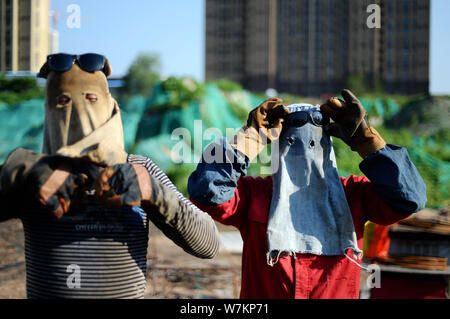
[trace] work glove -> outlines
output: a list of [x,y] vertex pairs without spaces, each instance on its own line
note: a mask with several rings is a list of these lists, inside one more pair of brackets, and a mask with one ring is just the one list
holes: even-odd
[[242,127],[233,138],[230,144],[237,150],[246,155],[250,161],[252,160],[261,152],[265,145],[279,138],[282,130],[284,119],[289,113],[289,111],[286,107],[282,105],[282,99],[276,98],[272,98],[265,101],[260,105],[249,113],[249,115],[246,126]]
[[118,164],[110,167],[106,167],[100,176],[96,184],[95,191],[97,199],[107,207],[112,208],[119,208],[123,206],[149,206],[152,192],[152,179],[146,168],[140,165],[132,164]]
[[36,196],[40,203],[44,205],[53,215],[59,218],[66,214],[73,205],[87,201],[88,192],[92,187],[94,182],[100,174],[103,168],[91,163],[57,155],[55,156],[47,156],[43,158],[35,164],[26,177],[26,182],[29,193]]
[[324,127],[325,132],[330,135],[341,139],[347,144],[363,158],[385,147],[386,143],[375,129],[369,126],[366,120],[367,115],[366,111],[360,102],[350,90],[344,89],[341,93],[344,100],[336,98],[331,98],[324,104],[320,107],[322,114],[331,118],[334,122],[329,124]]
[[[0,192],[4,201],[9,210],[18,210],[26,204],[32,203],[36,200],[46,207],[55,217],[60,218],[67,213],[73,204],[86,198],[86,190],[90,188],[93,183],[100,174],[102,168],[98,166],[83,160],[70,158],[58,155],[51,156],[43,154],[39,154],[25,149],[19,148],[10,154],[2,168],[0,174]],[[20,217],[16,215],[12,217]]]

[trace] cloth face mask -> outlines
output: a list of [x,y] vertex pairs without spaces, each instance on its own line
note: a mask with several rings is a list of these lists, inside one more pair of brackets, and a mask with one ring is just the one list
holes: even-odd
[[[320,107],[304,104],[287,106],[291,113],[284,122],[289,123],[300,123],[285,126],[279,139],[272,146],[272,161],[278,161],[277,171],[273,173],[273,192],[269,215],[267,234],[269,250],[267,254],[267,263],[272,266],[277,262],[280,255],[287,254],[295,256],[295,253],[308,253],[320,255],[347,255],[349,248],[356,254],[362,253],[358,247],[351,212],[347,202],[343,187],[338,174],[331,138],[325,134],[321,126],[323,120],[318,112]],[[306,112],[308,117],[301,113]]]
[[45,116],[43,152],[49,154],[59,154],[74,157],[87,157],[98,164],[111,165],[126,162],[126,154],[124,150],[123,131],[120,114],[120,110],[116,101],[110,95],[104,71],[87,72],[81,69],[77,64],[73,64],[69,70],[64,72],[49,71],[46,75],[47,80],[46,95],[46,112]]

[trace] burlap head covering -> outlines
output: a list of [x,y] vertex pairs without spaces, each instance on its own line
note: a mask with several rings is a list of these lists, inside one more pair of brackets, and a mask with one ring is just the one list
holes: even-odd
[[[117,103],[110,94],[106,77],[111,74],[111,67],[107,59],[104,69],[93,72],[86,72],[75,63],[67,72],[57,72],[50,69],[46,62],[39,72],[38,77],[47,78],[43,152],[47,154],[58,154],[73,157],[85,157],[96,163],[103,165],[112,165],[125,162],[127,155],[124,148],[123,130],[119,108]],[[61,100],[61,96],[68,96]]]

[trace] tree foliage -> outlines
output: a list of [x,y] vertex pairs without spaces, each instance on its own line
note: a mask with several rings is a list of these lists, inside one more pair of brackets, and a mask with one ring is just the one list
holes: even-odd
[[369,95],[367,94],[374,95],[383,95],[384,91],[382,81],[378,78],[368,78],[363,73],[351,75],[347,78],[346,83],[346,87],[351,89],[357,96],[362,94]]
[[162,89],[167,95],[168,99],[164,104],[165,107],[172,108],[185,108],[189,106],[189,104],[195,101],[199,101],[205,93],[205,87],[191,78],[186,77],[184,78],[170,77],[162,82]]
[[230,92],[241,91],[243,90],[242,86],[238,83],[234,81],[227,79],[217,79],[219,80],[212,81],[210,82],[216,85],[221,90],[225,92]]
[[151,92],[154,85],[160,78],[160,72],[161,66],[159,56],[152,53],[140,53],[134,60],[130,66],[126,74],[123,78],[123,85],[120,91],[123,96],[129,96],[139,94],[139,95],[148,96]]
[[31,77],[7,77],[0,73],[0,101],[9,105],[12,105],[17,103],[35,98],[44,98],[44,94],[42,90],[38,85],[36,79]]

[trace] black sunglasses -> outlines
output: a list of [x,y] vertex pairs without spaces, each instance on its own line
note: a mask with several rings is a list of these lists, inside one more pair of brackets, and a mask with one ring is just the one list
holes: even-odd
[[298,111],[300,112],[295,112],[290,114],[285,120],[284,124],[288,126],[300,127],[304,125],[308,122],[309,122],[316,126],[323,126],[329,123],[329,118],[325,116],[319,111]]
[[103,71],[106,61],[106,57],[102,55],[93,53],[88,53],[80,55],[75,55],[63,53],[56,54],[48,55],[47,60],[48,64],[51,70],[59,72],[63,72],[67,71],[71,68],[74,63],[78,64],[82,70],[89,72],[93,72],[101,70]]

